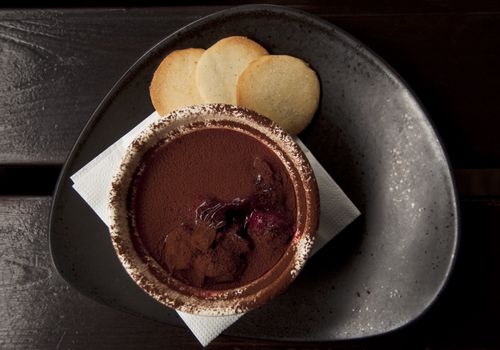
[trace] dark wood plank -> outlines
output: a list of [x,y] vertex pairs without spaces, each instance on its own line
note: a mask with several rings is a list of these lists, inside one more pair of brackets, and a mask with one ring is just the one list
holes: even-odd
[[[51,263],[48,247],[47,230],[50,197],[0,197],[0,348],[73,349],[142,349],[165,348],[197,349],[201,348],[186,328],[175,328],[126,314],[96,303],[82,296],[61,280]],[[294,343],[244,339],[224,336],[217,338],[208,349],[266,349],[271,348],[288,349],[293,348],[316,349],[399,349],[463,349],[498,348],[500,344],[496,328],[500,321],[500,285],[498,277],[500,270],[500,257],[497,253],[500,242],[499,230],[500,200],[468,200],[462,202],[463,218],[463,237],[460,252],[454,273],[441,298],[423,318],[402,330],[387,335],[365,340],[336,343]]]
[[[500,3],[495,0],[477,0],[473,2],[465,0],[423,0],[419,1],[409,0],[381,0],[377,1],[367,0],[339,0],[335,1],[315,0],[269,0],[264,3],[280,5],[293,6],[310,10],[315,8],[334,12],[340,14],[372,14],[389,13],[393,14],[400,13],[428,13],[433,12],[437,13],[464,12],[491,12],[500,10]],[[166,2],[157,0],[88,0],[76,0],[72,1],[52,0],[38,4],[25,0],[6,0],[2,2],[2,7],[25,8],[52,8],[57,7],[64,8],[87,7],[146,7],[165,6]],[[200,0],[169,0],[168,6],[205,6],[208,2]],[[216,1],[210,1],[210,5],[234,6],[241,4],[251,4],[256,2],[251,0],[220,0]]]
[[[146,50],[165,36],[187,23],[223,7],[173,7],[160,9],[30,10],[0,12],[0,94],[4,97],[0,107],[2,118],[0,130],[0,164],[55,163],[61,164],[86,121],[101,99],[126,69]],[[454,166],[459,168],[500,167],[500,139],[496,135],[500,125],[500,105],[496,101],[497,83],[500,79],[500,11],[494,1],[461,2],[455,7],[448,1],[426,1],[413,6],[408,1],[391,9],[389,2],[384,1],[379,5],[370,5],[364,0],[358,5],[345,2],[326,6],[320,1],[307,5],[300,0],[295,6],[317,14],[347,30],[371,47],[397,69],[415,90],[428,110],[439,131],[450,154]]]
[[0,94],[3,98],[0,108],[2,118],[0,130],[0,163],[62,163],[87,120],[100,101],[130,65],[144,52],[161,39],[188,23],[214,10],[205,8],[187,10],[171,8],[159,11],[130,10],[12,11],[0,12]]
[[454,172],[457,188],[459,193],[462,198],[467,197],[471,198],[480,196],[481,197],[500,197],[500,169],[456,169]]
[[186,329],[176,329],[151,321],[127,315],[96,303],[80,295],[62,280],[52,266],[48,247],[47,226],[50,201],[50,197],[28,198],[11,198],[1,197],[0,202],[0,348],[31,348],[35,349],[76,348],[111,348],[119,344],[124,348],[141,347],[145,349],[174,344],[187,349],[198,349],[198,345]]

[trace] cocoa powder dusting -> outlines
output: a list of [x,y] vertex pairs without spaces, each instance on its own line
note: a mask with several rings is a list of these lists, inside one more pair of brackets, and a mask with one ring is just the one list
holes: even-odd
[[296,211],[294,190],[284,167],[279,159],[270,149],[255,138],[234,130],[220,128],[197,130],[166,143],[160,143],[144,155],[140,168],[134,177],[132,189],[136,195],[130,197],[129,209],[134,219],[131,223],[153,258],[176,278],[192,286],[210,289],[227,289],[237,287],[255,280],[275,265],[287,248],[295,231]]

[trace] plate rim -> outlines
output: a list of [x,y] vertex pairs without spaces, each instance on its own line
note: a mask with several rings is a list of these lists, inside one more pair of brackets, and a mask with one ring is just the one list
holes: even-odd
[[[52,243],[53,232],[56,218],[55,213],[56,206],[59,201],[64,183],[69,177],[69,168],[80,148],[92,130],[97,121],[101,119],[104,111],[111,100],[127,82],[127,78],[142,66],[147,58],[161,45],[195,26],[200,25],[222,16],[233,15],[244,12],[259,12],[268,11],[278,15],[283,13],[307,20],[328,30],[333,30],[341,39],[345,43],[349,45],[366,59],[372,61],[381,71],[407,91],[423,118],[444,157],[444,164],[448,177],[451,197],[453,217],[453,239],[451,256],[443,278],[435,291],[429,299],[427,305],[421,309],[419,314],[402,324],[397,325],[382,332],[351,337],[342,337],[326,340],[332,342],[370,338],[382,335],[387,335],[407,327],[424,317],[440,297],[448,284],[457,260],[462,232],[459,197],[455,179],[451,165],[451,161],[442,139],[438,133],[435,125],[421,101],[407,82],[393,67],[363,42],[334,24],[318,16],[299,9],[281,5],[263,4],[250,4],[227,8],[208,14],[181,27],[163,38],[138,57],[135,61],[120,77],[101,100],[89,118],[67,155],[58,178],[52,197],[48,222],[48,233],[47,237],[52,265],[62,279],[75,290],[89,298],[107,306],[141,317],[145,316],[109,303],[74,286],[61,271],[56,261]],[[290,338],[258,336],[249,339],[269,339],[285,341]],[[325,341],[323,340],[308,340],[312,342]],[[183,327],[175,325],[168,324],[173,327]]]

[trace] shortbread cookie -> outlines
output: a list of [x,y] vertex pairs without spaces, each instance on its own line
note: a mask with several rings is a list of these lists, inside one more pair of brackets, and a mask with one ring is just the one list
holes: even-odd
[[174,110],[179,108],[204,103],[196,85],[195,76],[196,66],[205,50],[197,48],[190,48],[171,52],[161,63],[155,72],[150,87],[150,94],[153,105],[158,113],[163,116]]
[[264,55],[268,54],[267,50],[257,43],[245,37],[239,36],[231,36],[223,39],[214,44],[204,52],[199,61],[196,70],[196,81],[201,96],[205,103],[219,103],[236,104],[236,84],[239,76],[251,61]]
[[269,118],[292,134],[297,134],[309,124],[318,106],[320,93],[320,85],[316,73],[303,61],[295,57],[283,55],[268,55],[259,58],[250,63],[240,76],[237,85],[237,104],[253,110]]

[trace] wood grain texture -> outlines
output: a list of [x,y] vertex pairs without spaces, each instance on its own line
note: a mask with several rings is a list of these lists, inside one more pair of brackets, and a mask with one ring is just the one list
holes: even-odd
[[[213,6],[209,7],[176,7],[152,9],[148,8],[127,10],[119,9],[10,10],[0,12],[0,92],[3,99],[0,109],[3,118],[0,125],[0,164],[62,163],[79,133],[94,109],[124,71],[144,52],[161,39],[187,23],[224,7]],[[407,2],[392,6],[386,0],[375,6],[366,1],[356,4],[341,2],[330,5],[317,1],[310,4],[298,0],[295,6],[321,16],[351,33],[377,52],[407,80],[422,100],[443,139],[455,167],[500,167],[500,139],[496,136],[500,125],[500,105],[496,101],[497,83],[500,79],[500,16],[498,2],[488,1],[451,3],[451,1],[427,1],[413,5]]]
[[162,38],[188,23],[213,10],[204,8],[187,11],[182,9],[172,9],[160,11],[129,10],[15,11],[0,12],[0,88],[0,94],[3,100],[0,106],[2,118],[0,130],[0,163],[62,163],[79,133],[97,105],[125,71],[139,56]]
[[[175,328],[126,314],[96,303],[82,296],[61,280],[51,263],[48,246],[47,225],[51,197],[0,197],[0,349],[28,348],[33,349],[152,349],[160,348],[195,349],[202,348],[186,328]],[[287,349],[388,349],[466,349],[495,348],[500,346],[496,328],[500,321],[500,284],[498,278],[500,267],[500,257],[497,253],[500,242],[496,226],[500,212],[500,200],[469,200],[463,202],[463,234],[462,249],[450,281],[442,296],[423,318],[403,329],[387,335],[365,340],[334,343],[305,343],[273,342],[221,336],[210,345],[208,349],[266,349],[270,348]]]
[[[60,278],[51,263],[47,237],[50,197],[5,197],[9,195],[51,194],[57,174],[74,141],[95,108],[116,81],[139,56],[162,38],[195,19],[235,4],[235,0],[220,0],[209,6],[198,0],[172,1],[173,5],[202,5],[160,8],[112,9],[74,9],[73,6],[152,6],[165,4],[155,0],[145,0],[140,2],[96,1],[53,2],[44,5],[68,7],[60,10],[0,10],[0,196],[0,235],[0,349],[152,349],[163,348],[198,349],[202,348],[186,328],[175,328],[119,312],[81,296]],[[341,0],[332,2],[297,0],[289,2],[271,0],[272,3],[290,5],[320,16],[348,31],[377,52],[407,80],[428,110],[452,159],[462,198],[462,240],[458,259],[449,283],[435,305],[420,319],[406,328],[387,335],[365,340],[334,343],[293,343],[252,340],[222,336],[215,340],[207,349],[387,349],[500,349],[497,326],[500,322],[500,265],[498,225],[500,214],[499,188],[500,148],[500,105],[496,102],[500,73],[500,2],[493,0],[461,1],[447,0],[399,1]],[[1,6],[21,7],[33,5],[22,1],[5,1]],[[34,182],[27,187],[25,181]]]
[[61,280],[52,265],[48,247],[47,227],[50,202],[50,197],[26,198],[8,198],[2,197],[0,204],[0,349],[21,348],[44,349],[86,348],[88,349],[109,348],[120,344],[120,348],[154,348],[171,344],[176,344],[183,348],[199,348],[187,330],[171,328],[158,323],[127,315],[96,303],[82,296]]

